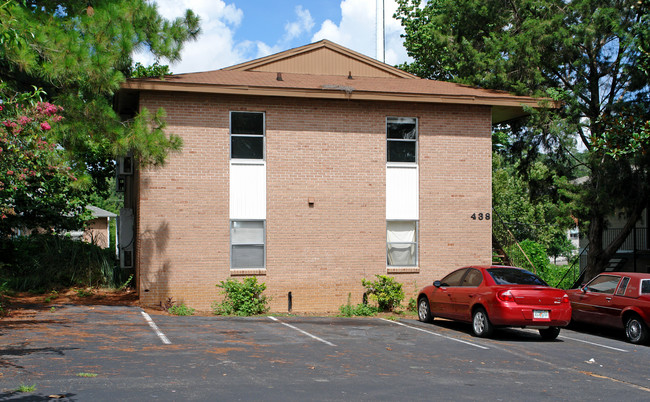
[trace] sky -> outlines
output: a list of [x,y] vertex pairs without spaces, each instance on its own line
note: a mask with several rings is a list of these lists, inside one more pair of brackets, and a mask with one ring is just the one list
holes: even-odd
[[[182,73],[215,70],[326,39],[371,57],[377,58],[376,15],[377,0],[154,0],[161,15],[169,19],[183,16],[186,9],[191,9],[200,16],[202,32],[197,41],[187,43],[183,49],[181,61],[172,64],[162,59],[160,64],[168,64],[174,74]],[[383,0],[385,9],[385,62],[394,65],[409,61],[400,36],[404,31],[398,21],[392,18],[397,6],[395,0]],[[134,60],[147,66],[156,61],[151,53],[144,51],[133,56]]]

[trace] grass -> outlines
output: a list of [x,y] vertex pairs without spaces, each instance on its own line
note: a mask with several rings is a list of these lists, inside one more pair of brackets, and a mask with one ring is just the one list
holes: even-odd
[[18,392],[26,393],[28,392],[32,392],[36,390],[36,386],[34,385],[28,385],[22,384],[15,390]]
[[91,378],[97,377],[97,375],[96,373],[92,373],[81,372],[76,374],[76,376],[80,377]]

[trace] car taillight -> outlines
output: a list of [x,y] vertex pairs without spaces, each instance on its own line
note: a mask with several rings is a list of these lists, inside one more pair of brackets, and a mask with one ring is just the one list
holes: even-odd
[[509,302],[513,302],[515,301],[514,297],[510,291],[511,290],[504,290],[506,291],[501,291],[497,293],[497,296],[499,300]]
[[565,293],[562,298],[561,302],[564,303],[569,303],[570,301],[568,295]]

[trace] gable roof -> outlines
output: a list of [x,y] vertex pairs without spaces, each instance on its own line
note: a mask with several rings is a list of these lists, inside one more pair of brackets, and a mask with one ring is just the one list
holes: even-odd
[[305,98],[336,99],[477,105],[492,106],[492,123],[499,123],[526,115],[524,107],[543,107],[548,100],[512,95],[506,92],[476,88],[453,83],[423,79],[326,40],[315,43],[219,70],[173,75],[162,78],[129,79],[123,84],[119,96],[124,98],[131,91],[164,91]]
[[417,79],[418,77],[399,69],[327,40],[321,41],[229,67],[222,69],[228,71],[243,71],[274,72],[321,75],[351,75],[355,77],[388,77]]

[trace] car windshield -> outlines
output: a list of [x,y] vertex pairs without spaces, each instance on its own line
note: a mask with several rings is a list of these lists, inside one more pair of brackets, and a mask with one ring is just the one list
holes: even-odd
[[534,274],[524,269],[502,268],[491,268],[487,270],[497,285],[506,285],[510,284],[525,285],[534,285],[549,286],[543,280]]

